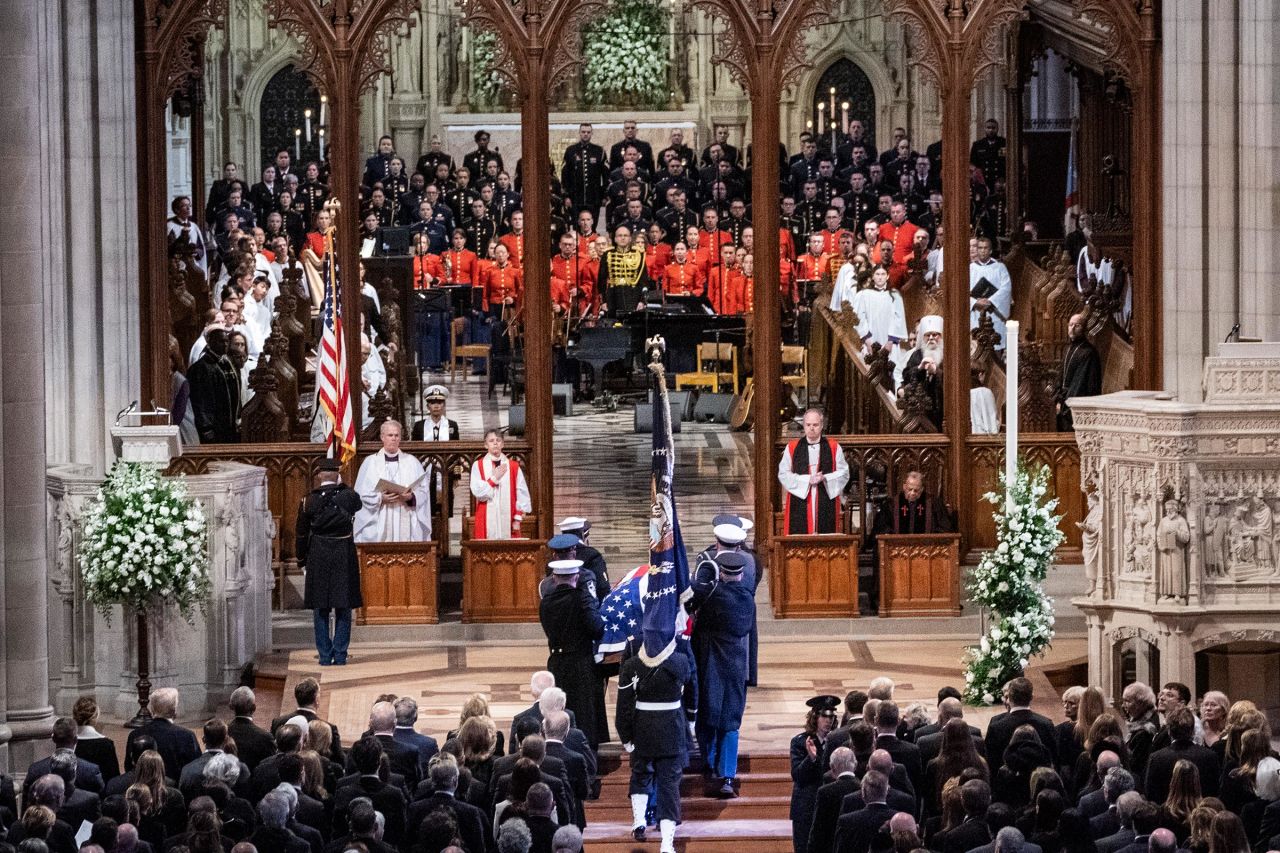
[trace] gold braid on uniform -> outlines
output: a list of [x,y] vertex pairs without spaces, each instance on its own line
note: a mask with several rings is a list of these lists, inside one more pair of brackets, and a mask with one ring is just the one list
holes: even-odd
[[645,257],[644,252],[634,249],[629,249],[624,252],[613,248],[606,257],[607,263],[607,283],[611,286],[637,286],[644,266]]

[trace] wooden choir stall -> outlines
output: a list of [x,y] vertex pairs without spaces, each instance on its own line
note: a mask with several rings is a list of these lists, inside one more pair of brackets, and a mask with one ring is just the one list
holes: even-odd
[[463,520],[462,560],[463,576],[462,621],[507,623],[539,621],[539,603],[538,586],[545,575],[548,556],[545,539],[538,538],[539,525],[537,515],[524,515],[521,533],[526,537],[501,540],[476,539],[471,536],[475,517],[469,513]]
[[776,515],[770,578],[770,591],[775,617],[857,617],[859,613],[858,553],[861,547],[861,535],[843,532],[848,528],[842,513],[837,516],[837,532],[828,534],[783,535],[781,513]]
[[925,616],[956,616],[961,613],[960,596],[960,535],[956,533],[935,533],[931,534],[881,534],[876,537],[879,554],[880,599],[879,612],[880,617]]

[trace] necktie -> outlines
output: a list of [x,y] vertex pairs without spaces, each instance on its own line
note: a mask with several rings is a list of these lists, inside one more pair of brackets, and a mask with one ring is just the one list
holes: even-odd
[[433,440],[439,441],[440,431],[440,427],[438,424],[433,427]]

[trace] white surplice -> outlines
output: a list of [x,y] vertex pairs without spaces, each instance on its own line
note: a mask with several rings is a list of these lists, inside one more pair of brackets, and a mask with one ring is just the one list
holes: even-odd
[[830,309],[835,312],[841,311],[842,303],[846,301],[853,303],[857,292],[857,278],[853,264],[846,262],[840,269],[834,283]]
[[[513,517],[518,514],[522,516],[532,511],[531,498],[522,467],[516,464],[505,455],[497,457],[487,454],[473,463],[470,476],[470,489],[476,500],[476,522],[473,537],[485,539],[511,539]],[[494,470],[504,460],[508,461],[508,471],[499,479],[493,479]]]
[[[787,492],[802,500],[807,500],[813,487],[809,482],[810,472],[816,472],[819,464],[821,448],[821,442],[828,440],[824,435],[820,440],[807,446],[808,470],[800,473],[792,471],[792,455],[784,450],[778,466],[778,478],[780,483]],[[834,500],[842,493],[850,478],[850,468],[843,453],[837,451],[833,458],[836,470],[824,474],[827,497]],[[806,438],[801,438],[800,442],[807,442]]]
[[907,329],[902,297],[897,291],[890,288],[879,290],[872,287],[857,292],[852,301],[853,308],[859,319],[856,331],[859,337],[868,346],[876,342],[883,346],[891,340],[897,342],[905,340],[907,336]]
[[[1000,337],[997,349],[1005,347],[1005,335],[1006,321],[1009,317],[1012,303],[1012,286],[1009,272],[1003,263],[992,258],[984,264],[974,261],[970,263],[970,292],[981,279],[985,278],[996,287],[996,292],[988,298],[995,311],[991,312],[993,327]],[[971,328],[977,328],[980,314],[974,307],[976,300],[971,297]]]
[[[405,450],[401,450],[396,461],[389,462],[383,450],[365,459],[360,468],[355,487],[362,500],[362,507],[354,518],[354,534],[356,542],[408,541],[425,541],[431,537],[431,523],[429,499],[429,478],[423,477],[424,469],[420,462]],[[377,485],[380,480],[386,480],[406,487],[421,479],[413,489],[415,504],[411,507],[403,503],[385,505]]]
[[976,434],[995,434],[1000,432],[1000,423],[993,393],[989,388],[984,387],[970,388],[971,418],[971,433]]

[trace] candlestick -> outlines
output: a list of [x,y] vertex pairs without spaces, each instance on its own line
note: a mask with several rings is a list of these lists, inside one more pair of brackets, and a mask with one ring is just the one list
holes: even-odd
[[311,124],[312,110],[308,108],[304,110],[305,132],[306,141],[309,145],[312,140],[312,129]]
[[327,123],[326,120],[328,97],[322,94],[320,97],[320,103],[319,124],[324,127]]
[[300,160],[301,158],[301,139],[302,129],[295,129],[295,159]]
[[1018,349],[1019,327],[1018,321],[1009,321],[1006,325],[1006,451],[1005,469],[1006,491],[1006,512],[1010,512],[1014,509],[1013,488],[1016,476],[1018,429],[1018,394],[1019,390],[1018,367]]
[[841,133],[847,133],[849,125],[849,113],[850,103],[847,101],[841,103],[842,120],[841,127]]
[[813,122],[811,119],[806,121],[806,129],[811,131],[813,127]]
[[829,91],[830,99],[830,115],[834,121],[834,119],[836,112],[836,87],[831,87]]
[[318,130],[319,158],[322,163],[324,161],[325,151],[325,129],[322,125]]

